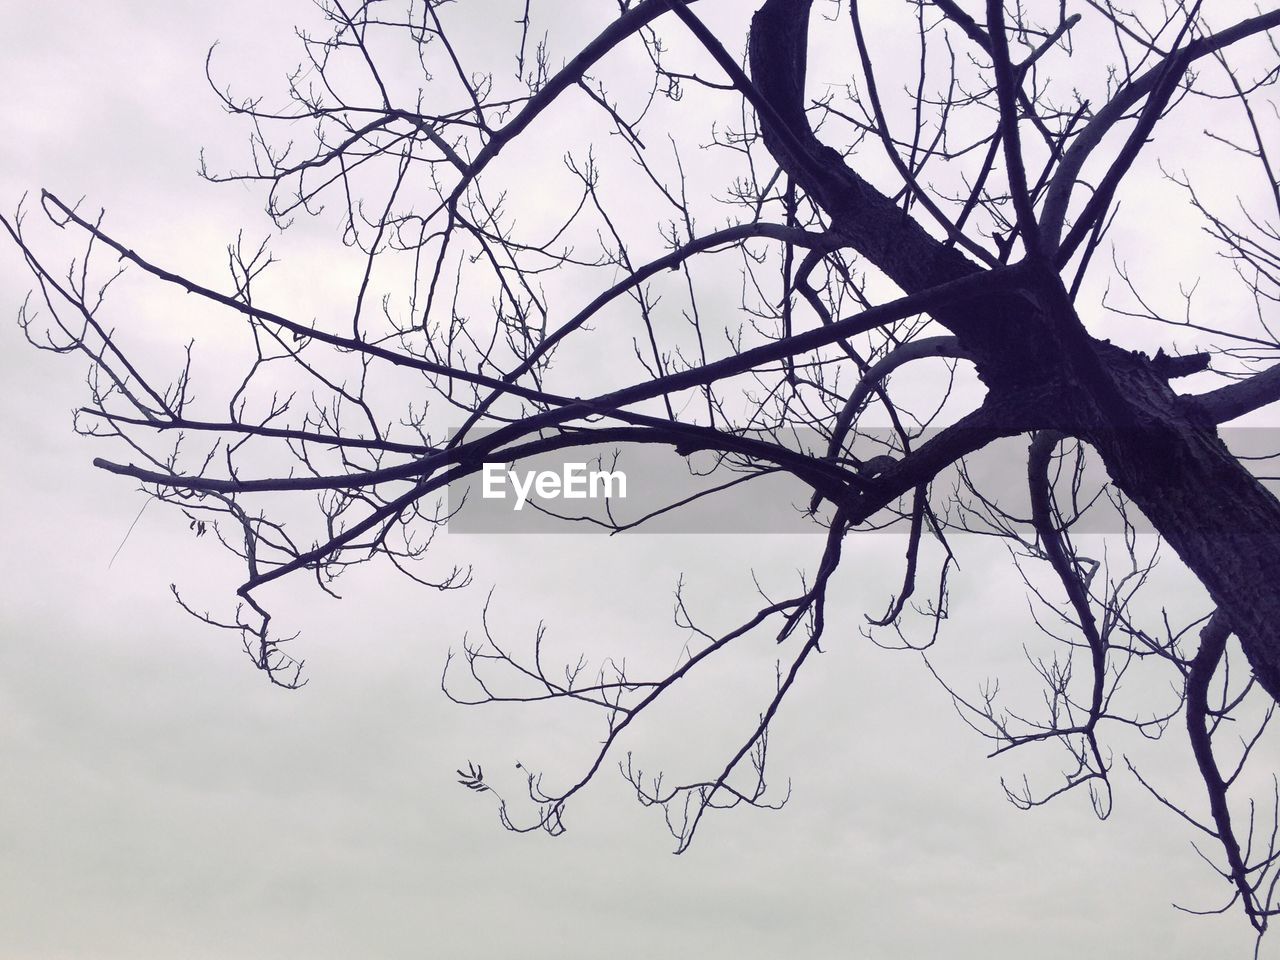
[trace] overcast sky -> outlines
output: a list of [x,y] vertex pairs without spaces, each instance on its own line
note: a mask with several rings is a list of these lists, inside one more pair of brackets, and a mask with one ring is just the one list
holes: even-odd
[[[377,569],[353,574],[339,603],[299,590],[282,598],[303,635],[311,685],[295,693],[268,686],[231,638],[202,627],[174,607],[167,585],[174,580],[202,605],[226,602],[214,589],[230,568],[177,514],[146,502],[130,482],[92,469],[99,448],[70,432],[70,410],[84,398],[83,363],[33,351],[10,321],[0,326],[5,600],[0,625],[0,955],[13,960],[200,958],[637,957],[653,952],[714,957],[1169,957],[1245,956],[1252,943],[1243,917],[1191,918],[1168,905],[1217,906],[1227,891],[1195,858],[1186,829],[1121,773],[1114,816],[1099,824],[1081,794],[1024,815],[1005,802],[998,779],[1023,767],[993,763],[916,661],[873,648],[851,631],[806,672],[771,741],[776,780],[792,779],[794,798],[780,813],[741,811],[711,818],[688,853],[676,858],[658,812],[640,809],[617,776],[605,775],[570,809],[565,837],[512,836],[499,827],[492,803],[457,786],[454,768],[473,760],[511,782],[517,760],[550,766],[600,735],[551,710],[460,708],[438,690],[446,650],[475,628],[485,590],[497,583],[496,621],[513,637],[528,637],[540,618],[565,649],[614,650],[680,642],[670,625],[670,595],[681,570],[709,618],[725,624],[749,602],[750,570],[780,582],[815,545],[804,538],[655,537],[629,549],[625,574],[610,538],[454,538],[447,548],[478,564],[476,586],[452,597],[421,592]],[[224,245],[242,224],[269,233],[255,192],[196,179],[202,145],[234,158],[244,130],[224,120],[202,78],[205,51],[222,39],[219,62],[245,92],[291,64],[289,25],[314,15],[306,2],[44,2],[7,5],[0,71],[0,206],[12,211],[23,192],[46,187],[108,209],[117,235],[220,280]],[[1014,586],[996,577],[956,601],[970,628],[950,641],[979,652],[994,674],[1017,665],[1026,604]],[[12,318],[29,284],[14,249],[0,247],[0,311]],[[668,722],[641,741],[655,762],[684,750],[696,731]],[[851,624],[885,598],[853,580],[831,614]],[[1199,804],[1186,762],[1152,750],[1148,762]],[[733,676],[703,709],[710,730],[733,716]],[[851,549],[851,563],[894,557],[892,537]],[[299,239],[301,257],[336,236],[320,229]],[[971,564],[998,563],[1003,548],[972,546]]]

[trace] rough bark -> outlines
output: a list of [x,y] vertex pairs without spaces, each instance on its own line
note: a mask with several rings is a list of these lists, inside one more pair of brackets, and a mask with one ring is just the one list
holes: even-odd
[[1237,636],[1260,684],[1280,701],[1280,502],[1226,449],[1213,424],[1201,418],[1160,379],[1134,361],[1118,380],[1127,403],[1140,415],[1135,428],[1115,430],[1105,421],[1076,425],[1075,432],[1101,453],[1111,479],[1137,506],[1204,585]]

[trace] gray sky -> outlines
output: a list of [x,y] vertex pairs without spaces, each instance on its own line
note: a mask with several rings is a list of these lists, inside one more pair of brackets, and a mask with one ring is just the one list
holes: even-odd
[[[641,956],[653,951],[713,957],[1163,957],[1246,956],[1251,940],[1242,917],[1190,918],[1167,904],[1216,905],[1226,891],[1196,860],[1185,828],[1121,773],[1113,818],[1098,824],[1082,794],[1023,815],[1003,800],[998,778],[1024,767],[983,761],[984,744],[962,724],[917,662],[872,648],[851,632],[812,666],[782,715],[772,745],[775,779],[791,778],[795,796],[781,813],[737,812],[709,820],[689,853],[675,858],[659,814],[639,808],[617,776],[606,775],[569,810],[569,833],[558,839],[504,833],[489,802],[456,785],[453,769],[472,759],[501,776],[532,757],[554,767],[559,750],[582,750],[599,734],[551,710],[458,708],[437,689],[446,650],[475,628],[484,591],[498,583],[498,621],[511,637],[528,637],[540,617],[566,650],[678,649],[668,601],[681,569],[710,617],[727,622],[748,590],[750,569],[780,583],[814,547],[802,538],[653,538],[629,548],[623,588],[616,541],[602,538],[459,539],[448,548],[479,564],[476,587],[449,597],[413,590],[381,569],[353,573],[336,603],[299,588],[280,597],[301,629],[312,685],[293,694],[270,687],[249,665],[234,640],[202,627],[176,609],[166,586],[175,579],[199,605],[224,603],[216,587],[235,571],[176,514],[152,504],[110,562],[145,501],[128,482],[92,469],[96,446],[71,434],[69,410],[83,398],[82,363],[33,351],[9,322],[0,326],[5,549],[0,555],[5,594],[0,623],[0,955],[15,960],[158,958]],[[10,211],[24,191],[47,187],[107,208],[116,234],[220,281],[222,248],[241,224],[265,235],[259,195],[236,186],[212,187],[193,175],[201,145],[235,160],[244,133],[221,115],[201,75],[205,49],[220,38],[219,64],[245,93],[293,62],[287,27],[310,10],[308,3],[102,2],[9,3],[0,92],[7,151],[0,165],[0,202]],[[992,674],[1016,669],[1026,618],[1021,592],[1001,579],[957,597],[968,628],[950,642],[981,653]],[[656,761],[689,753],[687,716],[656,724],[636,745]],[[12,317],[28,284],[13,249],[0,251],[0,310]],[[851,623],[885,596],[853,577],[835,612]],[[1199,801],[1184,758],[1148,747],[1151,766]],[[713,733],[733,714],[733,696],[712,690],[698,716]],[[335,241],[331,230],[303,227],[293,249],[302,263]],[[849,551],[870,568],[895,553],[891,537]],[[1001,551],[974,545],[971,564],[998,563]],[[146,323],[186,322],[140,303]]]

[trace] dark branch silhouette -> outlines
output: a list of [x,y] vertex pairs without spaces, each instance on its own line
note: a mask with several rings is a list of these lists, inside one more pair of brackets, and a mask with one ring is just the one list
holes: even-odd
[[[465,587],[472,573],[441,558],[433,537],[463,505],[443,502],[446,490],[492,463],[517,463],[560,451],[658,447],[691,466],[689,489],[639,518],[577,518],[619,533],[680,512],[748,481],[783,473],[795,481],[823,546],[793,597],[763,600],[732,629],[702,629],[677,593],[676,625],[688,644],[675,670],[639,676],[617,661],[548,664],[540,625],[527,656],[490,628],[447,660],[443,689],[460,703],[574,701],[599,713],[606,731],[590,762],[566,777],[524,770],[528,798],[503,797],[470,761],[457,772],[464,787],[496,797],[505,827],[561,833],[566,805],[614,762],[645,805],[659,806],[683,851],[710,810],[785,803],[766,775],[770,724],[825,632],[846,538],[890,525],[906,533],[901,588],[861,628],[874,643],[915,652],[994,754],[1057,743],[1066,753],[1060,781],[1004,783],[1009,800],[1026,809],[1083,786],[1100,818],[1112,810],[1116,763],[1105,736],[1120,727],[1158,738],[1182,715],[1206,796],[1174,801],[1125,757],[1124,768],[1214,846],[1200,852],[1231,885],[1231,899],[1261,936],[1276,913],[1278,794],[1257,805],[1237,785],[1280,695],[1280,509],[1256,462],[1232,454],[1217,428],[1280,400],[1280,186],[1275,163],[1280,11],[1248,12],[1228,24],[1201,5],[918,1],[896,8],[894,37],[867,21],[857,0],[813,6],[812,0],[760,0],[748,26],[717,5],[680,0],[630,0],[582,7],[595,35],[555,54],[539,3],[513,2],[501,56],[459,3],[321,0],[324,33],[300,32],[303,59],[280,106],[233,94],[212,51],[206,69],[223,107],[250,127],[250,166],[205,178],[260,186],[276,227],[302,215],[338,218],[345,252],[363,265],[347,303],[310,319],[260,293],[276,262],[266,246],[231,245],[226,280],[174,271],[157,236],[129,244],[98,214],[46,192],[2,222],[35,280],[20,321],[34,346],[87,359],[89,396],[75,427],[117,451],[95,464],[136,482],[245,563],[233,614],[190,613],[237,634],[257,667],[279,686],[301,686],[303,665],[260,597],[266,584],[307,574],[326,592],[347,567],[378,559],[435,590]],[[1182,168],[1185,158],[1162,153],[1165,182],[1202,221],[1256,315],[1207,319],[1192,303],[1193,285],[1169,278],[1186,311],[1172,316],[1105,244],[1152,145],[1192,102],[1207,102],[1233,133],[1209,130],[1205,143],[1243,170],[1238,210],[1222,210]],[[1041,692],[1031,708],[1008,704],[995,680],[974,691],[946,677],[931,653],[945,625],[959,532],[1004,538],[1049,654],[1026,647]],[[750,635],[777,641],[777,684],[721,764],[680,784],[640,768],[618,739],[675,685]],[[218,310],[241,367],[199,379],[203,344],[188,345],[178,366],[156,363],[109,295],[124,270]],[[1157,560],[1135,535],[1139,514],[1203,586],[1205,618],[1181,627],[1144,625],[1134,601]],[[1021,435],[1017,492],[979,480],[971,459]],[[563,154],[565,180],[554,188],[519,180],[522,157]],[[1084,554],[1079,533],[1104,512],[1118,531],[1101,559]],[[1163,678],[1174,692],[1154,707],[1130,697],[1126,679],[1138,672]],[[1100,335],[1121,326],[1166,339],[1154,355],[1125,349]],[[50,252],[49,225],[84,245],[68,270]],[[571,112],[582,136],[566,144],[544,135],[550,116]],[[646,66],[623,83],[605,81],[624,52]],[[712,488],[698,488],[695,455],[710,457]]]

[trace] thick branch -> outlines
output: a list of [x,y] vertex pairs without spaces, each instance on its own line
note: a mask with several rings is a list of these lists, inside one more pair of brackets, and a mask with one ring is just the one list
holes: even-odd
[[1255,375],[1204,394],[1183,396],[1182,401],[1210,422],[1219,424],[1227,422],[1280,400],[1280,363]]

